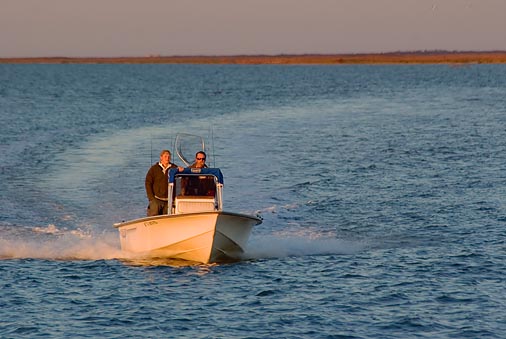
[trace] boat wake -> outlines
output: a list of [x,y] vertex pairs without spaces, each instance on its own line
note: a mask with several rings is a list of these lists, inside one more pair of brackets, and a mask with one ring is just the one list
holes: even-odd
[[[74,229],[61,228],[53,224],[45,226],[30,227],[10,226],[0,226],[0,260],[13,259],[36,259],[69,261],[74,260],[109,260],[118,259],[123,261],[138,260],[120,249],[118,236],[116,232],[95,232],[91,230],[78,228]],[[283,258],[294,256],[303,256],[339,254],[355,254],[370,248],[370,243],[365,240],[354,240],[331,237],[327,234],[317,234],[304,232],[300,233],[295,232],[281,233],[277,233],[252,236],[243,256],[243,260]],[[148,265],[157,265],[157,261],[150,260]],[[176,267],[182,263],[176,262]],[[166,261],[159,264],[166,265]],[[171,260],[170,265],[174,264]]]
[[264,259],[281,258],[295,256],[330,255],[331,254],[341,254],[345,255],[358,253],[370,247],[366,241],[351,241],[346,239],[326,238],[318,238],[299,235],[286,236],[266,235],[258,237],[251,237],[249,246],[244,256],[245,259]]
[[19,227],[2,227],[1,230],[2,237],[0,239],[0,259],[35,259],[58,260],[98,260],[120,258],[122,257],[122,253],[119,248],[117,234],[112,232],[100,234],[94,234],[91,232],[80,229],[74,229],[70,230],[65,228],[60,229],[56,226],[51,224],[44,227],[35,227],[31,228]]

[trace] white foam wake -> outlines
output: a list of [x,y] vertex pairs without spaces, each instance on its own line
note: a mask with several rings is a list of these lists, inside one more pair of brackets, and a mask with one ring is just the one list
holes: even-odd
[[60,229],[51,224],[46,227],[35,227],[31,229],[31,233],[17,233],[7,237],[0,238],[0,259],[25,259],[29,258],[34,259],[63,260],[95,260],[121,258],[122,254],[120,248],[117,233],[95,234],[79,229],[72,230]]
[[293,236],[267,235],[256,237],[251,239],[244,257],[249,259],[280,258],[294,256],[306,256],[315,255],[338,254],[352,254],[360,252],[367,248],[368,244],[362,241],[354,241],[342,239],[291,235]]

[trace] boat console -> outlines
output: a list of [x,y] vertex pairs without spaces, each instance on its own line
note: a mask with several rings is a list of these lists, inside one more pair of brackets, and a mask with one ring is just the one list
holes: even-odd
[[220,170],[216,168],[205,168],[199,169],[191,168],[187,168],[181,172],[176,169],[171,169],[169,173],[169,179],[168,188],[169,194],[168,198],[172,203],[172,207],[168,213],[171,214],[177,214],[222,211],[222,197],[223,177]]

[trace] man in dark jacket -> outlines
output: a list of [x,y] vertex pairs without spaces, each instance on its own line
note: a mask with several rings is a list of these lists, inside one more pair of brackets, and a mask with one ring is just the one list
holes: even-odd
[[145,186],[147,197],[149,201],[149,204],[147,208],[147,216],[152,216],[164,214],[167,214],[169,205],[168,198],[168,175],[169,169],[178,167],[178,166],[170,162],[171,154],[169,150],[162,150],[160,154],[160,161],[151,166],[145,178]]

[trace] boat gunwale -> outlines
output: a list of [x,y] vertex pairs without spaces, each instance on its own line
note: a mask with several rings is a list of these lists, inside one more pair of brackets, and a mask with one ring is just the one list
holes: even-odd
[[193,216],[214,214],[221,215],[226,215],[239,217],[256,220],[257,222],[255,226],[260,224],[264,221],[260,217],[241,213],[224,211],[209,211],[205,212],[198,212],[175,214],[167,214],[145,217],[139,218],[112,224],[115,228],[119,228],[125,226],[141,222],[147,222],[160,219],[179,218],[187,216]]

